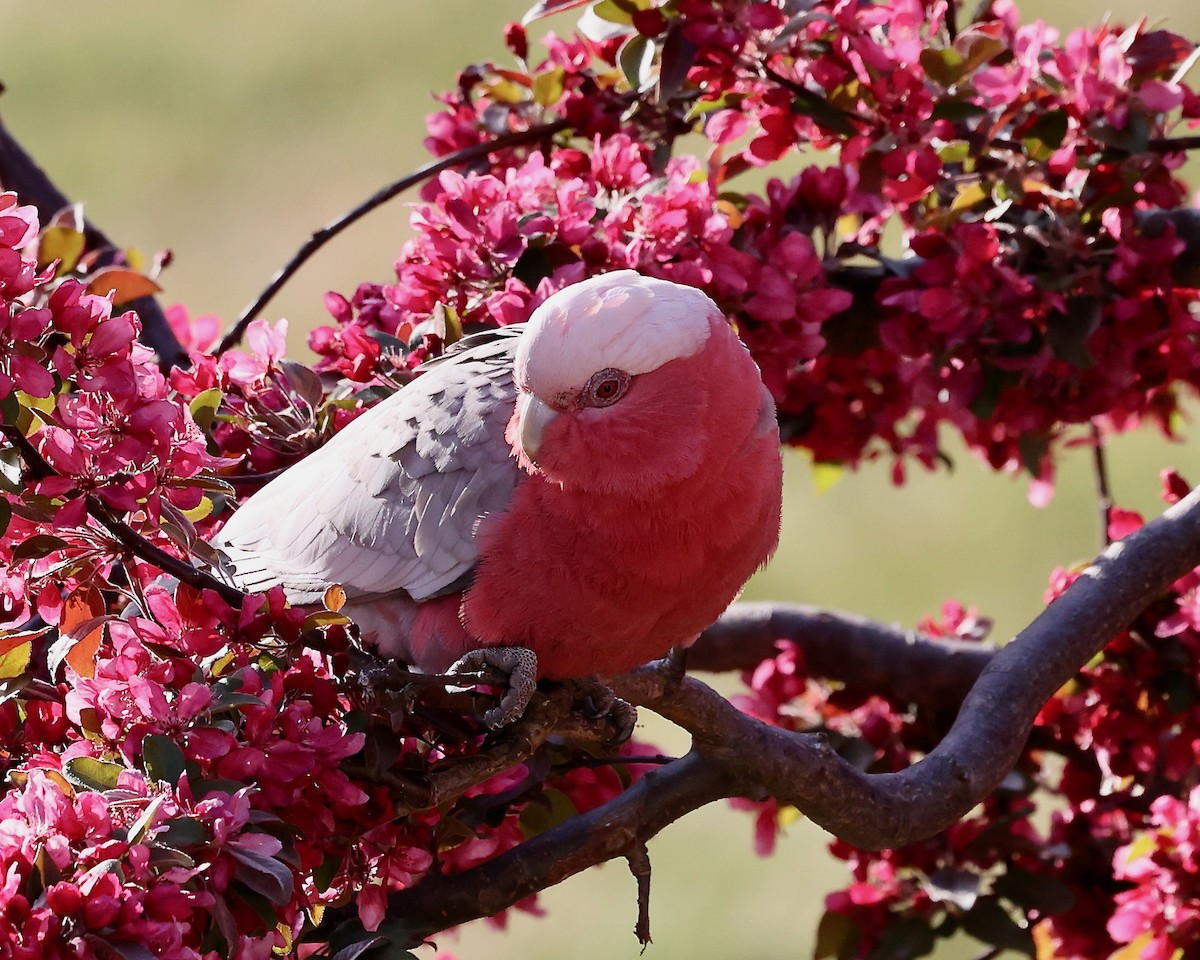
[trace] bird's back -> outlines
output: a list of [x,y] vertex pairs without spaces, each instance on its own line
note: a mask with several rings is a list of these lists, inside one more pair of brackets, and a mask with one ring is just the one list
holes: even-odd
[[229,580],[253,593],[281,585],[292,603],[318,602],[330,584],[341,584],[351,602],[399,592],[418,602],[439,595],[468,576],[476,560],[474,529],[479,517],[505,508],[522,475],[503,437],[515,400],[511,361],[520,328],[507,328],[465,340],[402,389],[356,419],[322,447],[280,475],[241,505],[213,542],[226,558]]

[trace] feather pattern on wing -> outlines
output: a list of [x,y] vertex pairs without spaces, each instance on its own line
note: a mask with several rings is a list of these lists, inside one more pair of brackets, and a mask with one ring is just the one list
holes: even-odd
[[476,564],[475,527],[481,516],[505,509],[522,474],[503,436],[517,396],[511,367],[521,327],[509,327],[464,339],[444,356],[425,365],[423,374],[346,427],[323,447],[279,476],[243,504],[213,542],[227,559],[230,579],[244,590],[259,591],[281,584],[293,603],[318,601],[331,583],[342,584],[350,598],[404,591],[415,600],[426,600],[457,584]]

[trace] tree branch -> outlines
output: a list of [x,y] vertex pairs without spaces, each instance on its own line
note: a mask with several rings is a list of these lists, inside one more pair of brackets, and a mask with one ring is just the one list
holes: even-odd
[[776,645],[780,639],[792,640],[802,651],[808,671],[814,677],[839,681],[851,690],[884,694],[895,700],[927,707],[942,707],[960,703],[996,652],[990,646],[964,641],[933,639],[899,627],[881,624],[859,616],[799,604],[749,603],[733,605],[707,630],[688,652],[689,669],[717,672],[750,669],[777,652]]
[[[945,739],[923,759],[898,773],[865,774],[838,756],[820,735],[792,733],[748,717],[694,677],[675,682],[652,664],[613,681],[614,692],[679,724],[693,735],[693,750],[685,757],[646,775],[630,789],[590,813],[572,818],[492,860],[458,874],[431,877],[388,898],[392,916],[403,916],[418,938],[499,911],[586,868],[635,850],[672,821],[714,800],[735,795],[795,804],[811,819],[848,842],[871,850],[902,846],[944,830],[990,794],[1017,761],[1040,706],[1175,580],[1200,564],[1200,491],[1199,487],[1143,529],[1113,544],[1015,639],[988,659]],[[808,608],[786,609],[774,622],[765,606],[753,605],[709,633],[699,647],[712,663],[729,663],[732,641],[739,635],[760,646],[775,624],[790,625],[813,624],[862,647],[848,654],[852,663],[865,653],[868,636],[879,636],[884,649],[913,641],[916,657],[929,657],[932,664],[959,663],[950,672],[973,669],[980,663],[941,642],[903,639],[854,618],[833,617],[827,622]]]
[[216,351],[218,356],[239,342],[249,324],[304,263],[326,243],[365,215],[401,193],[447,169],[485,158],[491,153],[544,139],[569,126],[565,118],[503,135],[455,152],[425,164],[409,175],[388,185],[329,224],[315,232],[309,239],[275,275],[265,289],[244,310],[233,327],[221,340]]
[[[602,717],[583,722],[572,710],[576,698],[574,688],[563,684],[547,696],[534,701],[518,721],[503,729],[486,748],[478,753],[448,757],[424,772],[397,770],[388,772],[390,782],[401,791],[402,802],[396,806],[395,816],[406,816],[415,812],[441,806],[459,798],[469,789],[526,760],[536,752],[552,734],[566,734],[600,743],[611,741],[616,733],[611,718]],[[621,757],[622,762],[637,762],[631,758]]]
[[[22,202],[35,206],[43,225],[49,223],[55,215],[71,206],[70,202],[0,121],[0,186],[16,193]],[[140,317],[142,328],[139,340],[156,353],[163,369],[187,364],[187,354],[172,331],[157,300],[152,297],[141,297],[124,304]],[[118,249],[101,230],[86,219],[83,230],[87,249],[104,251],[97,263],[97,267],[113,261]]]
[[1016,762],[1041,705],[1173,582],[1200,564],[1200,492],[1199,488],[1142,529],[1109,547],[1075,582],[1010,643],[996,653],[974,684],[946,738],[927,756],[901,773],[867,775],[843,761],[818,736],[793,734],[746,717],[695,680],[687,680],[676,689],[656,693],[641,670],[630,677],[641,689],[619,684],[618,691],[692,731],[700,751],[715,750],[738,774],[743,785],[763,789],[784,802],[794,803],[818,824],[857,846],[874,849],[904,845],[943,830],[991,793]]
[[[167,574],[198,589],[212,589],[233,607],[238,608],[247,595],[240,590],[162,549],[137,533],[128,524],[114,516],[109,508],[96,495],[86,494],[85,501],[89,514],[109,532],[130,553],[153,565]],[[55,475],[54,469],[42,456],[32,442],[15,427],[8,425],[0,425],[0,433],[17,450],[31,477],[35,480]]]
[[419,939],[479,917],[490,916],[543,889],[596,864],[628,854],[684,814],[738,791],[735,781],[722,766],[694,752],[672,764],[650,772],[622,794],[590,812],[572,818],[493,859],[458,874],[434,876],[389,897],[389,915],[406,918],[406,926]]

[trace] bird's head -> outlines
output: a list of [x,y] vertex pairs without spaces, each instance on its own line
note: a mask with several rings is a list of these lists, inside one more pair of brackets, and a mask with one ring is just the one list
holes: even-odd
[[719,396],[728,378],[727,363],[740,367],[739,383],[752,373],[749,400],[758,407],[761,389],[757,369],[713,301],[697,289],[623,270],[591,278],[554,294],[535,310],[517,348],[515,366],[518,400],[507,437],[525,466],[566,488],[634,493],[690,476],[702,459],[710,410],[718,401],[738,403],[740,398]]

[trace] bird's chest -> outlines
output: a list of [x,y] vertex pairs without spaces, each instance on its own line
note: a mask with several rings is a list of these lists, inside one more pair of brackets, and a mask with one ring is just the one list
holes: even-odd
[[761,525],[764,511],[761,498],[725,483],[672,490],[664,497],[630,500],[579,497],[529,498],[541,502],[515,502],[513,508],[481,529],[481,562],[463,608],[468,632],[489,643],[519,643],[535,650],[545,677],[619,673],[665,653],[671,646],[688,642],[732,600],[746,578],[764,559],[760,536],[747,534]]

